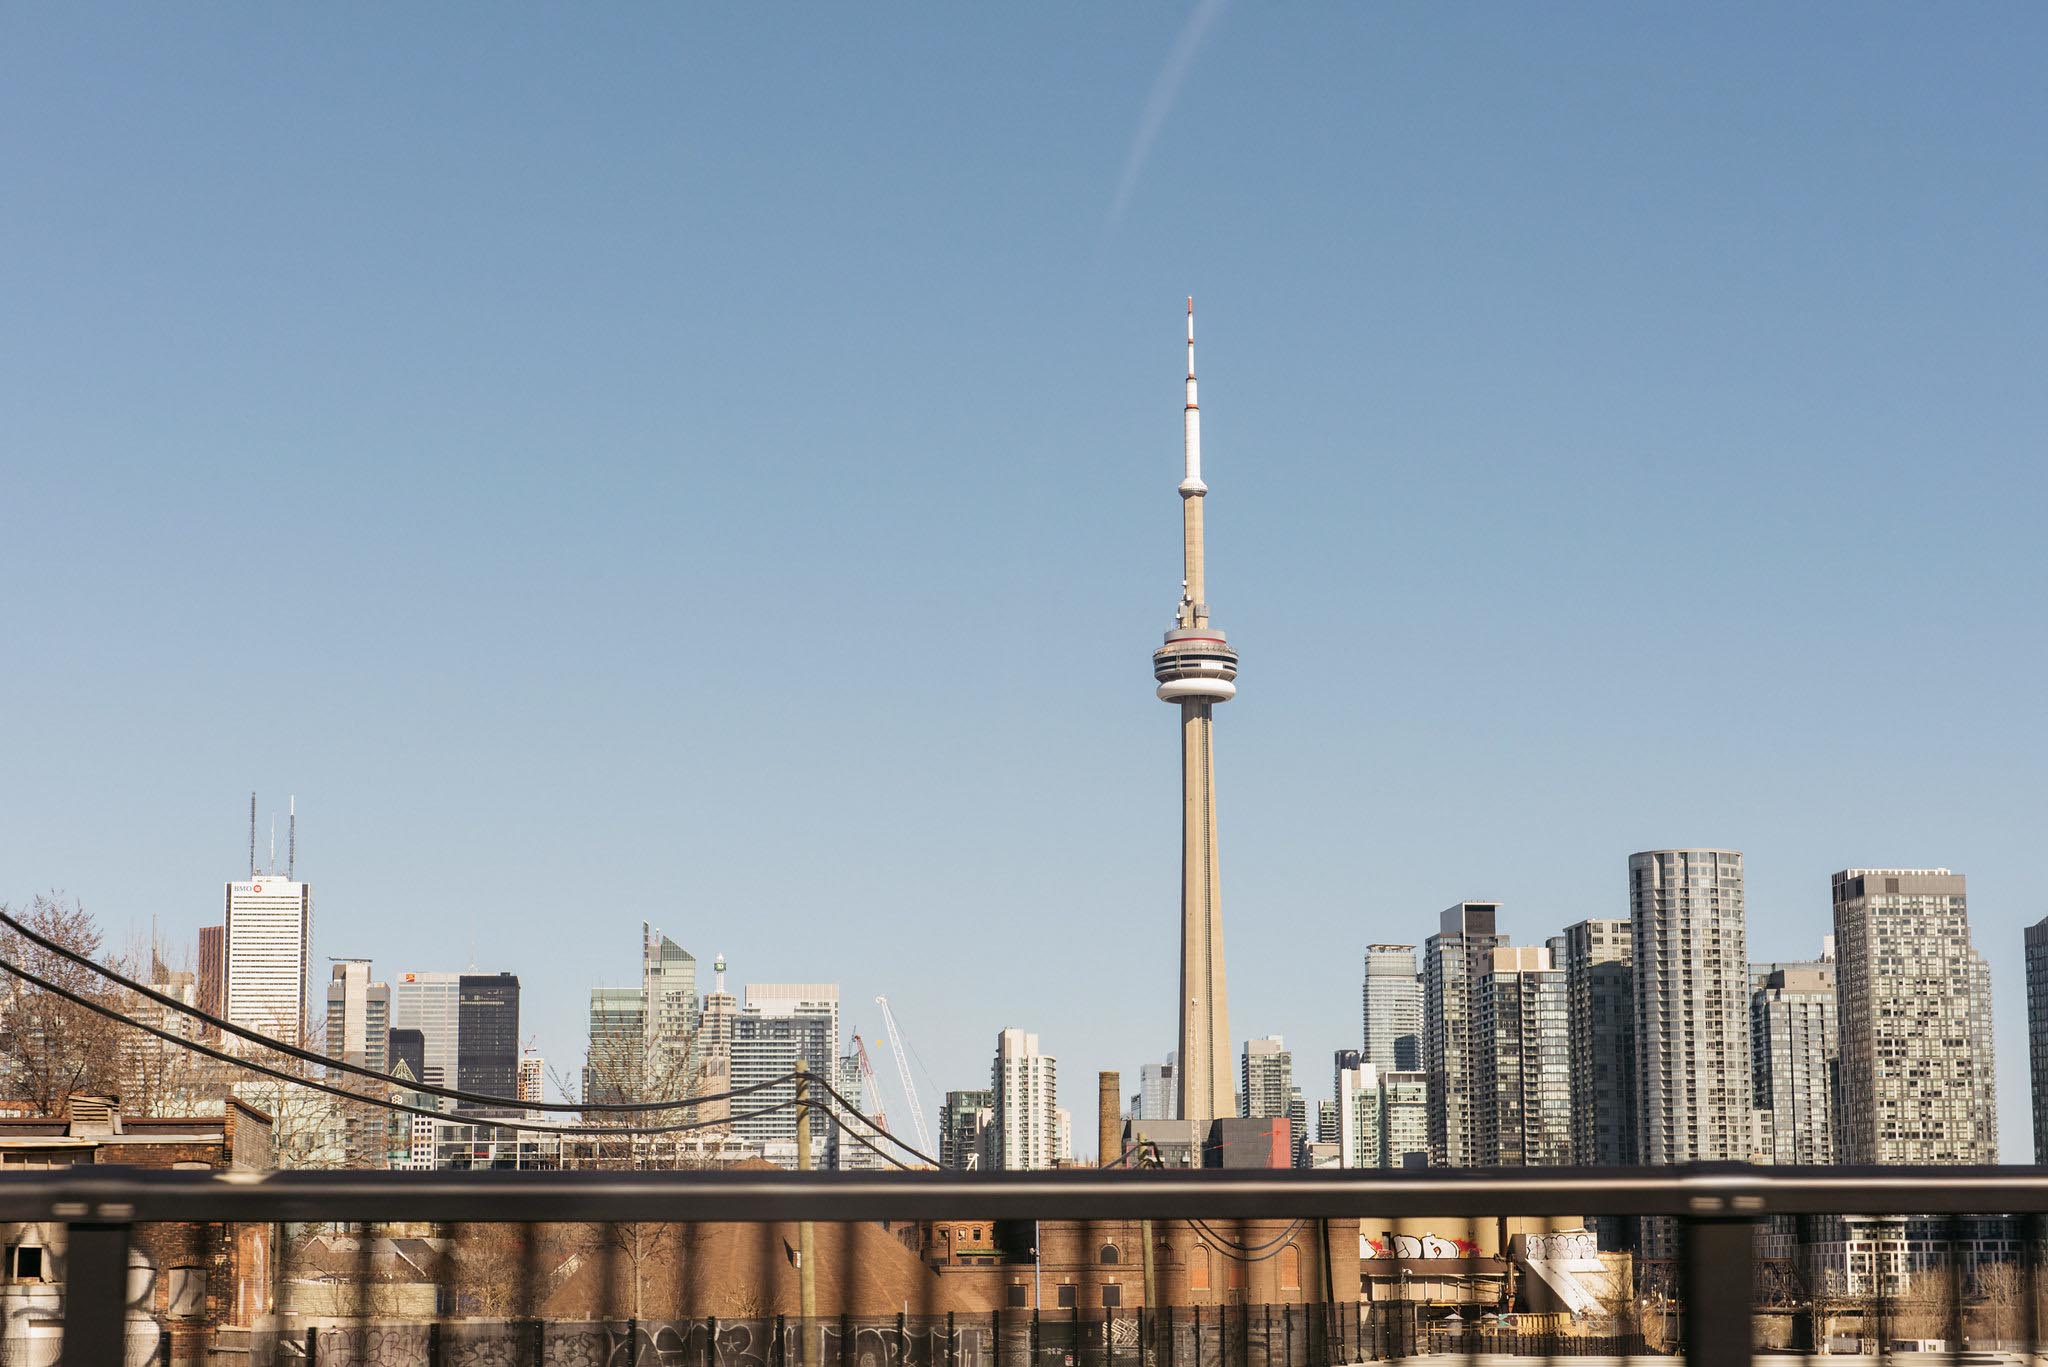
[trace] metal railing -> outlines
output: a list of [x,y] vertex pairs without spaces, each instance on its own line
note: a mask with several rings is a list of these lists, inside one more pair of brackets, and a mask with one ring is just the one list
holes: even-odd
[[[1879,1239],[1874,1287],[1859,1308],[1864,1342],[1886,1356],[1903,1341],[1963,1361],[1972,1315],[1983,1310],[1986,1258],[2010,1267],[2012,1342],[2029,1351],[2040,1341],[2042,1240],[2048,1207],[2048,1168],[1756,1168],[1728,1165],[1682,1168],[1288,1172],[1249,1170],[839,1174],[771,1171],[492,1172],[144,1171],[100,1166],[0,1174],[0,1223],[61,1223],[65,1237],[61,1314],[65,1365],[123,1362],[132,1246],[144,1226],[331,1226],[369,1230],[382,1224],[691,1226],[793,1222],[1310,1221],[1331,1249],[1369,1220],[1618,1217],[1655,1225],[1671,1259],[1636,1260],[1637,1284],[1661,1268],[1675,1343],[1692,1367],[1751,1367],[1763,1234],[1778,1229],[1794,1249],[1814,1246],[1816,1223],[1855,1216],[1933,1232],[1927,1247],[1898,1254],[1939,1270],[1947,1289],[1932,1311],[1940,1333],[1901,1334],[1885,1267],[1893,1247]],[[504,1316],[493,1333],[530,1336],[491,1356],[505,1362],[662,1363],[671,1367],[1197,1367],[1311,1367],[1370,1358],[1430,1355],[1620,1356],[1649,1350],[1641,1324],[1576,1335],[1423,1322],[1406,1296],[1389,1301],[1366,1285],[1309,1287],[1298,1304],[1000,1310],[979,1314],[796,1317],[759,1314],[643,1322],[618,1315],[579,1325]],[[251,1361],[367,1361],[356,1325],[251,1340]],[[413,1324],[387,1330],[386,1359],[453,1363],[467,1330],[446,1304]],[[1830,1308],[1854,1297],[1794,1266],[1785,1294],[1813,1318],[1821,1350]],[[1961,1251],[1988,1220],[2011,1232],[2002,1250],[1967,1264]],[[531,1235],[524,1237],[527,1281],[533,1280]],[[588,1352],[565,1345],[583,1334]]]

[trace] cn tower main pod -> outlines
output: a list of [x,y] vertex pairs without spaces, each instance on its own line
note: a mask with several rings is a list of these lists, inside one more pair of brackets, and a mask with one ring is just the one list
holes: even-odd
[[1179,1045],[1176,1073],[1180,1118],[1200,1123],[1234,1113],[1217,857],[1212,707],[1234,697],[1237,659],[1222,630],[1212,625],[1205,590],[1203,508],[1207,489],[1201,474],[1199,412],[1194,360],[1193,301],[1188,299],[1187,366],[1184,430],[1184,477],[1178,488],[1183,510],[1184,581],[1175,624],[1153,657],[1158,698],[1179,707],[1182,748],[1183,822]]

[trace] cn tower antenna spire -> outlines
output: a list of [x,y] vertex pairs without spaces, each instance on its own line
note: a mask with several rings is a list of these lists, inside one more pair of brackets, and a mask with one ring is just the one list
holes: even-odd
[[1211,623],[1206,591],[1203,508],[1207,491],[1200,468],[1200,419],[1194,363],[1193,299],[1187,298],[1187,368],[1184,415],[1184,477],[1179,486],[1183,515],[1184,580],[1174,626],[1153,658],[1158,697],[1180,709],[1183,771],[1183,849],[1177,1086],[1182,1120],[1201,1122],[1234,1113],[1216,845],[1213,705],[1234,697],[1238,658],[1222,631]]

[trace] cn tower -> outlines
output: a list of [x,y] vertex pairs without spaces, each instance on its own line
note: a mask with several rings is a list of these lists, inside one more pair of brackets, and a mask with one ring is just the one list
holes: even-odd
[[1183,512],[1184,578],[1175,624],[1153,657],[1158,697],[1180,709],[1183,788],[1181,946],[1177,1084],[1181,1119],[1202,1122],[1234,1113],[1217,860],[1212,737],[1212,706],[1234,697],[1237,659],[1222,630],[1212,626],[1205,590],[1203,508],[1206,491],[1200,464],[1200,424],[1194,361],[1193,300],[1189,298],[1187,321],[1188,360],[1184,425],[1184,477],[1179,486]]

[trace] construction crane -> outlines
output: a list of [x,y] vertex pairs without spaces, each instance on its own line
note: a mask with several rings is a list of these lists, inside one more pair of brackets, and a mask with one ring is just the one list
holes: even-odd
[[870,1118],[878,1130],[889,1132],[886,1115],[880,1104],[881,1100],[879,1085],[862,1037],[857,1032],[852,1036],[862,1081],[861,1101],[864,1106],[872,1102],[877,1106]]
[[886,998],[879,995],[875,1000],[882,1012],[886,1030],[891,1044],[907,1103],[910,1108],[919,1146],[926,1153],[932,1152],[933,1147],[922,1106],[919,1100],[901,1036]]

